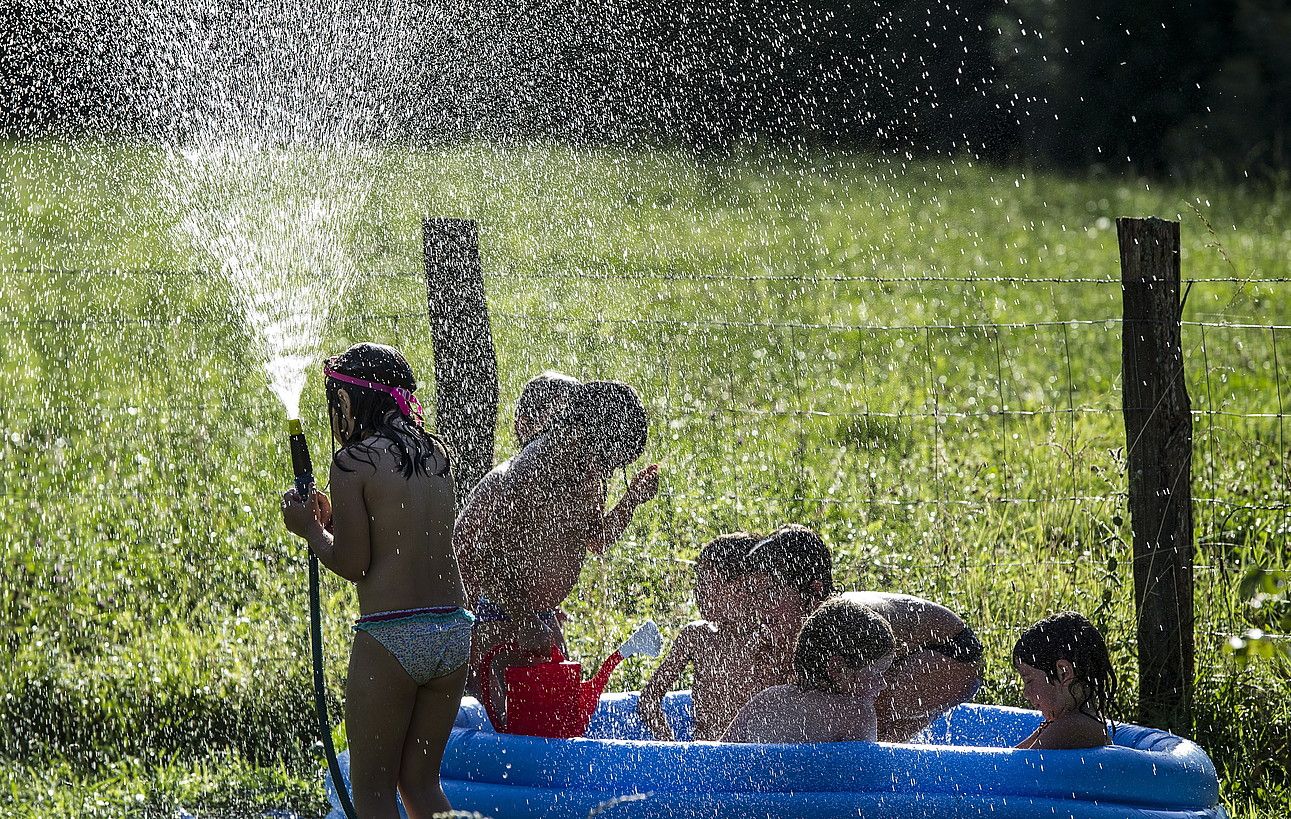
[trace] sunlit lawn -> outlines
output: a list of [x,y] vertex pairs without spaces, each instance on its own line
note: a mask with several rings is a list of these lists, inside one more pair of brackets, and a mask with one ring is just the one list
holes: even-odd
[[[509,408],[523,380],[545,367],[636,383],[653,413],[649,458],[663,461],[667,487],[605,561],[590,561],[571,608],[573,648],[584,660],[599,659],[638,620],[653,616],[668,633],[693,616],[688,561],[713,534],[798,521],[816,526],[835,549],[841,585],[906,591],[940,599],[963,613],[988,644],[985,702],[1022,703],[1007,657],[1019,629],[1055,609],[1080,608],[1106,630],[1121,677],[1125,718],[1133,718],[1135,649],[1119,387],[1121,297],[1118,278],[1114,216],[1152,214],[1183,220],[1185,278],[1286,277],[1289,194],[1216,185],[1174,189],[1117,179],[1072,180],[951,160],[919,164],[864,156],[730,157],[698,163],[679,154],[466,147],[384,153],[367,217],[352,239],[358,281],[332,321],[324,350],[371,338],[404,348],[429,387],[432,361],[420,259],[420,217],[447,214],[478,219],[502,384],[498,457],[511,453]],[[0,148],[0,267],[2,488],[0,614],[9,669],[0,682],[0,805],[6,815],[159,815],[181,804],[198,815],[229,816],[291,806],[322,814],[320,764],[312,746],[303,549],[280,526],[275,499],[288,479],[281,409],[268,393],[235,304],[207,265],[170,248],[175,214],[160,210],[153,189],[165,159],[153,149],[107,144],[40,143]],[[1222,644],[1248,622],[1236,583],[1247,566],[1286,567],[1288,444],[1282,429],[1291,331],[1217,324],[1291,325],[1291,284],[1210,283],[1191,288],[1184,331],[1190,394],[1197,416],[1193,481],[1198,531],[1198,738],[1217,762],[1235,816],[1274,816],[1287,801],[1291,687],[1286,663],[1237,664]],[[329,673],[338,693],[354,598],[341,582],[327,583]],[[303,401],[317,459],[327,450],[317,378]],[[637,688],[649,665],[628,663],[616,681]]]

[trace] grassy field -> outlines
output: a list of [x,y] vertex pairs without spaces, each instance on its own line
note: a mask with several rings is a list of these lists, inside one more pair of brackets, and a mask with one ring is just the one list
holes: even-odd
[[[668,633],[693,616],[688,560],[717,532],[797,521],[816,526],[834,549],[842,586],[909,591],[946,602],[972,622],[987,644],[988,677],[979,701],[1022,704],[1007,654],[1020,628],[1057,609],[1080,608],[1106,631],[1121,678],[1125,718],[1133,718],[1135,650],[1119,380],[1121,298],[1118,279],[1114,216],[1153,214],[1182,220],[1185,278],[1287,277],[1291,191],[1236,187],[1165,188],[1117,178],[1068,179],[949,160],[925,163],[851,155],[733,156],[701,163],[670,153],[629,154],[544,147],[463,148],[383,153],[372,198],[350,241],[359,278],[328,326],[327,352],[367,338],[399,345],[428,382],[432,361],[420,267],[420,216],[457,215],[478,219],[501,377],[500,458],[511,452],[509,407],[523,381],[544,367],[638,384],[653,416],[648,458],[663,460],[666,488],[604,561],[589,561],[571,608],[574,653],[598,659],[639,619],[653,616]],[[280,525],[276,498],[289,479],[281,408],[270,395],[230,292],[168,241],[176,218],[154,195],[165,158],[148,146],[54,142],[0,145],[0,434],[1,631],[8,668],[0,681],[0,812],[7,816],[170,816],[179,805],[200,817],[253,816],[270,809],[324,810],[309,691],[304,552]],[[1260,619],[1238,588],[1249,568],[1286,569],[1291,459],[1283,429],[1291,337],[1290,283],[1198,282],[1188,295],[1184,341],[1195,420],[1194,490],[1198,541],[1196,737],[1214,758],[1234,817],[1277,817],[1291,798],[1291,667],[1284,659],[1235,658],[1225,641]],[[333,577],[325,587],[329,676],[339,693],[354,596]],[[302,403],[318,460],[326,449],[320,384],[314,379]],[[616,683],[637,688],[650,668],[629,662]]]

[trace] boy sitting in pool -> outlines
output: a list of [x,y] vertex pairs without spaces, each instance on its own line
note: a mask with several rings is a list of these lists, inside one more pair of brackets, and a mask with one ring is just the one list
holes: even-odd
[[662,710],[662,699],[688,665],[694,668],[692,691],[694,740],[717,740],[743,704],[765,686],[763,676],[769,647],[766,637],[752,611],[745,579],[745,558],[761,537],[740,531],[716,537],[702,549],[695,565],[695,599],[702,619],[685,625],[640,695],[638,710],[641,718],[659,740],[671,741],[675,738]]
[[746,562],[751,597],[761,606],[756,613],[769,639],[769,653],[764,676],[767,686],[788,683],[794,678],[794,648],[797,637],[807,617],[826,599],[834,594],[831,552],[818,534],[806,526],[790,524],[781,527],[764,538],[749,555]]
[[[565,647],[560,607],[573,589],[588,553],[600,554],[624,532],[636,508],[654,497],[658,488],[658,465],[651,465],[636,474],[620,501],[606,513],[607,481],[612,472],[634,462],[644,451],[647,429],[645,410],[635,390],[619,382],[595,381],[577,386],[561,413],[517,455],[494,468],[470,493],[457,520],[453,545],[468,588],[476,594],[474,613],[476,618],[472,649],[474,659],[498,644],[516,643],[519,649],[500,653],[492,673],[496,685],[505,667],[548,661],[552,646]],[[502,702],[503,694],[498,689],[494,700]]]
[[[982,645],[962,619],[944,606],[915,596],[878,592],[849,592],[844,595],[875,610],[888,621],[898,642],[894,662],[887,675],[888,687],[877,700],[880,741],[906,742],[949,708],[971,699],[982,683]],[[778,665],[784,674],[791,674],[793,642],[804,621],[824,598],[833,592],[828,549],[814,531],[794,524],[778,530],[760,544],[747,560],[755,599],[768,601],[760,613],[775,646]]]
[[888,622],[871,609],[843,596],[823,602],[807,619],[797,639],[794,653],[795,683],[771,687],[754,696],[737,715],[722,739],[730,742],[767,743],[877,741],[878,723],[875,699],[886,687],[884,675],[891,663],[896,642]]
[[514,430],[518,445],[522,449],[536,438],[546,431],[567,405],[574,392],[581,385],[578,379],[555,370],[547,370],[526,382],[517,400],[515,409]]

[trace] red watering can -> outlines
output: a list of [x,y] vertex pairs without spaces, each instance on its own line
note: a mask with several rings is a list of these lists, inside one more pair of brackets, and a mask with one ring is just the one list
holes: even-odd
[[478,668],[483,704],[494,727],[498,732],[553,738],[567,738],[583,736],[611,673],[624,658],[635,655],[658,656],[662,646],[661,634],[653,621],[647,621],[621,646],[603,662],[594,677],[586,682],[581,679],[582,667],[580,663],[568,661],[558,647],[552,646],[551,661],[530,666],[506,667],[504,674],[507,715],[505,721],[496,713],[492,697],[491,672],[493,659],[500,651],[518,648],[516,643],[500,644],[492,647],[483,655]]

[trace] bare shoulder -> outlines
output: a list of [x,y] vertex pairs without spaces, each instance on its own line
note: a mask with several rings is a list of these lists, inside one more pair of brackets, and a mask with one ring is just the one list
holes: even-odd
[[1030,747],[1034,749],[1060,750],[1098,747],[1108,744],[1109,740],[1105,724],[1084,714],[1069,713],[1061,716],[1043,726],[1037,733]]
[[675,639],[674,644],[677,648],[690,651],[700,648],[711,641],[716,633],[715,627],[710,623],[702,620],[689,622],[681,629]]
[[790,705],[798,705],[802,699],[802,692],[793,684],[783,684],[766,688],[754,695],[750,700],[746,708],[766,708],[780,710]]
[[359,452],[355,447],[348,447],[335,452],[332,461],[329,480],[334,488],[338,486],[361,486],[366,479],[377,474],[380,453]]

